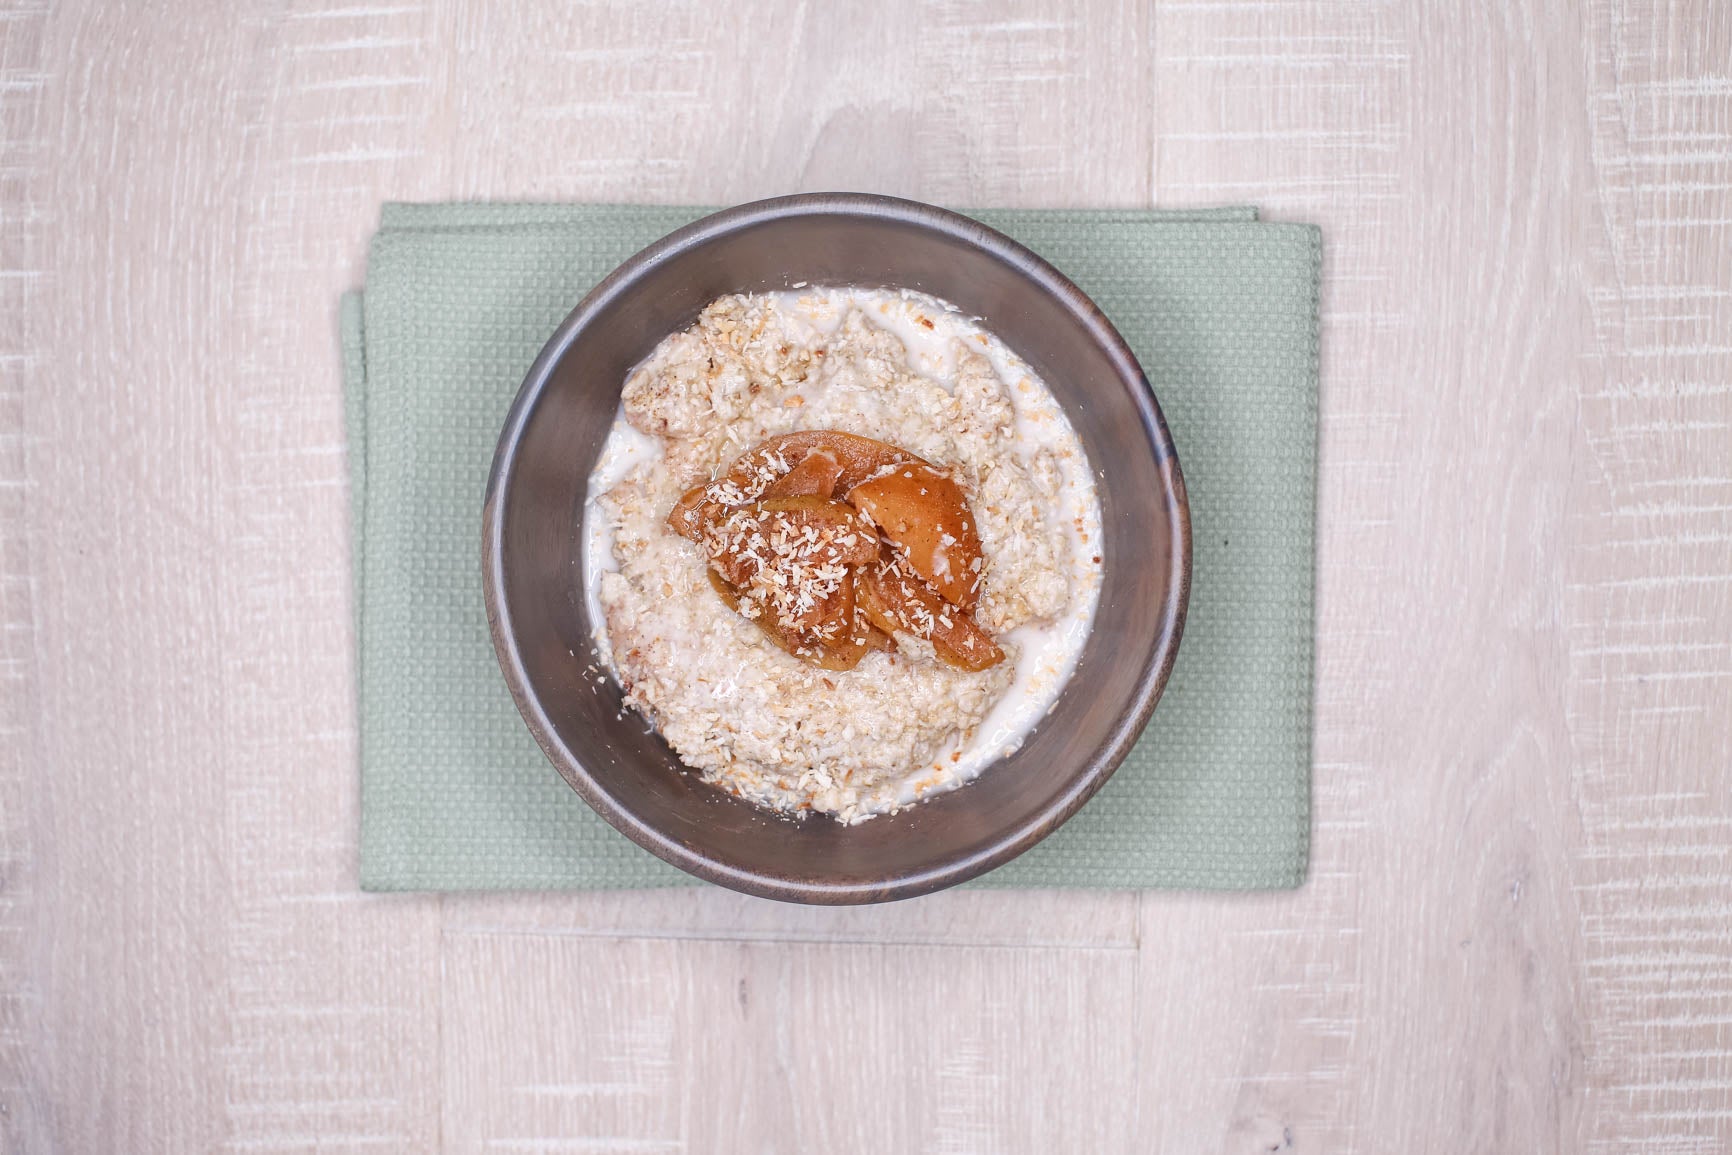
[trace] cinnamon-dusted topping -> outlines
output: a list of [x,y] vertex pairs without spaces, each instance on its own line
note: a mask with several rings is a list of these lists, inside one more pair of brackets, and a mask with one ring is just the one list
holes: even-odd
[[[931,643],[942,661],[974,671],[1003,661],[1004,654],[968,615],[981,583],[981,553],[964,490],[948,473],[882,442],[831,431],[810,431],[770,439],[739,457],[721,480],[688,490],[668,516],[669,528],[701,544],[730,607],[755,622],[788,653],[836,669],[851,669],[874,644],[871,634],[902,632]],[[860,581],[872,591],[866,606],[856,607],[856,567],[874,570]],[[830,497],[846,481],[853,508]]]

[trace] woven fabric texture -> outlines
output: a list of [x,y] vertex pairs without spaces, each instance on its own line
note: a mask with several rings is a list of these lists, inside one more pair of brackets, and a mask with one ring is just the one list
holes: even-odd
[[[546,761],[516,713],[492,652],[480,591],[480,509],[487,470],[506,411],[542,343],[587,290],[631,254],[705,210],[641,205],[387,205],[370,253],[365,291],[345,297],[340,314],[350,435],[361,738],[361,883],[369,891],[652,887],[696,881],[640,850],[594,815]],[[1194,540],[1193,589],[1185,637],[1168,689],[1141,741],[1096,799],[1045,842],[972,885],[1261,889],[1298,886],[1307,870],[1309,831],[1320,233],[1311,225],[1260,223],[1251,208],[1193,212],[978,210],[969,213],[1044,255],[1094,299],[1118,327],[1144,366],[1173,431],[1190,495]]]

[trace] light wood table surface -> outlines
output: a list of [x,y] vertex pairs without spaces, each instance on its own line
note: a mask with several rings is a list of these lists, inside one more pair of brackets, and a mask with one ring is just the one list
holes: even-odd
[[[1732,1150],[1732,4],[1484,2],[863,3],[324,0],[166,5],[0,2],[0,1150],[24,1152],[1642,1152],[1705,1155]],[[951,205],[1176,206],[1243,201],[1326,230],[1313,861],[1301,891],[1249,896],[1111,892],[950,893],[876,910],[793,909],[719,892],[370,897],[357,892],[355,713],[336,296],[363,279],[365,245],[384,199],[510,198],[724,203],[824,187],[887,191]]]

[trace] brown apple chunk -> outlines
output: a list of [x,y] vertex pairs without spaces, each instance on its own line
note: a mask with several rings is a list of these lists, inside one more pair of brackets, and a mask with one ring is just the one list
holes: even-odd
[[739,507],[709,526],[701,542],[713,570],[737,592],[739,612],[796,640],[797,651],[843,639],[852,633],[854,616],[854,568],[878,556],[879,540],[849,506],[812,495],[765,499]]
[[871,438],[829,430],[811,430],[770,437],[734,461],[723,479],[747,495],[761,494],[765,486],[797,466],[815,452],[828,452],[840,465],[834,489],[844,492],[890,466],[906,462],[918,463],[921,459],[894,446]]
[[885,537],[898,547],[914,572],[930,583],[947,602],[966,610],[977,603],[983,562],[979,536],[962,486],[945,472],[927,464],[908,464],[866,481],[848,491],[847,500],[868,517]]
[[920,463],[920,459],[875,439],[820,429],[771,437],[735,459],[721,478],[688,488],[670,513],[666,523],[674,533],[695,541],[726,511],[757,499],[793,496],[830,497],[891,466],[906,462]]
[[[713,569],[708,569],[709,582],[727,606],[753,622],[771,641],[786,652],[828,670],[843,671],[854,669],[866,653],[876,650],[895,651],[894,640],[872,628],[854,602],[855,582],[852,573],[826,606],[826,611],[812,628],[803,630],[783,628],[772,614],[753,604],[752,591],[743,591],[731,585]],[[838,627],[844,621],[852,623],[852,628],[843,630]]]
[[687,489],[666,519],[670,530],[699,544],[708,560],[709,580],[729,607],[755,623],[780,649],[830,670],[852,670],[869,651],[896,652],[896,632],[929,641],[940,661],[969,670],[982,670],[1003,661],[1005,654],[968,614],[977,601],[983,563],[980,542],[964,488],[948,472],[884,442],[821,429],[769,438],[735,460],[721,479]]
[[828,499],[833,496],[837,482],[842,472],[842,464],[830,450],[821,448],[812,451],[763,491],[763,498],[799,496],[815,496]]
[[778,570],[790,582],[809,571],[859,564],[878,556],[878,539],[852,508],[839,502],[808,495],[768,499],[745,504],[712,522],[703,533],[701,543],[712,564],[728,582],[738,587],[746,587],[766,568]]
[[947,604],[923,578],[905,568],[900,561],[887,558],[860,571],[863,606],[875,625],[929,641],[941,661],[971,671],[984,670],[1004,660],[1004,653],[964,610]]
[[717,518],[726,512],[726,508],[710,501],[707,484],[701,484],[687,490],[675,505],[666,520],[666,524],[673,533],[694,541],[701,541],[705,531]]

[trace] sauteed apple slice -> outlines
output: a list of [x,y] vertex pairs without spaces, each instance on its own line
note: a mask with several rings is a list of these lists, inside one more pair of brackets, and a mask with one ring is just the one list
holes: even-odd
[[923,578],[906,570],[899,561],[887,556],[881,562],[860,569],[861,602],[873,624],[930,641],[937,656],[948,664],[973,671],[986,669],[1001,662],[1006,657],[990,636],[984,633],[965,610],[948,605]]
[[762,496],[768,498],[808,495],[831,498],[844,467],[833,452],[823,447],[810,452],[790,470],[764,489]]
[[821,430],[787,434],[769,438],[735,460],[721,479],[690,488],[671,511],[667,523],[672,532],[696,541],[722,509],[733,508],[758,498],[806,495],[827,497],[838,491],[844,492],[877,473],[904,462],[920,463],[920,459],[880,441],[835,431]]
[[[778,647],[791,654],[830,670],[843,671],[854,669],[866,653],[875,650],[895,652],[895,641],[872,627],[855,603],[855,577],[851,572],[832,600],[829,621],[821,621],[816,629],[804,631],[784,629],[773,615],[752,603],[750,592],[735,588],[713,569],[708,569],[710,584],[729,608],[746,616]],[[831,622],[852,622],[852,628],[844,631],[828,627]]]
[[844,492],[890,466],[906,462],[920,462],[919,458],[885,442],[832,430],[811,430],[770,437],[732,463],[724,479],[749,493],[753,486],[772,480],[796,466],[812,453],[822,451],[831,454],[840,466],[835,488]]
[[710,502],[708,492],[708,483],[689,488],[674,506],[666,521],[668,528],[676,534],[694,541],[699,541],[710,524],[726,513],[726,507]]
[[764,568],[780,569],[788,583],[830,566],[860,565],[878,555],[878,538],[853,509],[842,503],[809,494],[750,502],[713,521],[703,532],[701,543],[712,563],[731,584],[744,587]]
[[980,541],[963,487],[947,472],[882,441],[831,431],[811,431],[770,438],[735,460],[721,479],[688,489],[667,517],[669,529],[700,544],[709,562],[710,580],[728,606],[756,623],[781,649],[828,669],[850,670],[871,650],[894,652],[896,631],[929,641],[940,660],[972,671],[1002,662],[1003,652],[967,613],[977,602],[983,564]]
[[852,635],[855,612],[853,568],[877,556],[879,540],[850,507],[814,495],[766,499],[743,506],[710,525],[701,541],[713,570],[736,592],[740,612],[765,626],[773,635],[784,634],[796,644],[793,651],[804,657],[812,644],[833,652]]
[[911,568],[953,605],[970,610],[977,601],[982,567],[981,543],[962,487],[945,472],[925,463],[910,463],[861,483],[847,493],[848,501],[868,516],[884,536],[900,548]]

